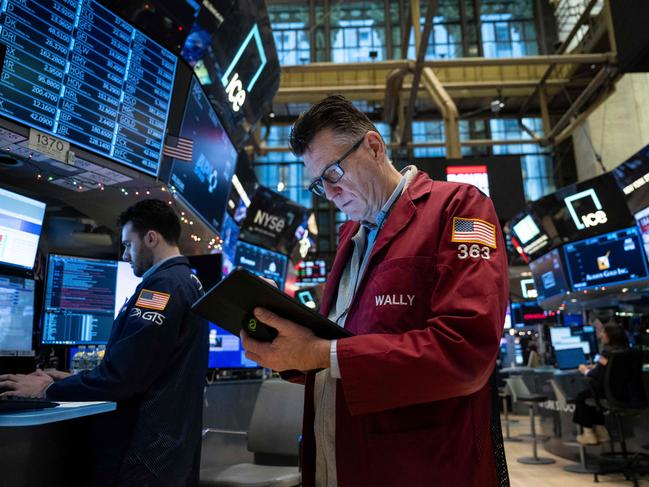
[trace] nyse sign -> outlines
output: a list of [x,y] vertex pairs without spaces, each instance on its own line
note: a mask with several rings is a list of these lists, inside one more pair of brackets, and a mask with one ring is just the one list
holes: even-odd
[[274,215],[272,215],[262,210],[258,210],[256,214],[254,219],[254,223],[262,227],[277,233],[281,233],[286,225],[286,221],[284,218]]
[[[564,201],[568,209],[577,229],[582,230],[593,227],[598,225],[607,223],[608,219],[607,215],[604,211],[601,203],[593,188],[575,194],[565,198]],[[574,203],[585,198],[590,198],[595,208],[595,211],[584,214],[579,214],[575,208]]]

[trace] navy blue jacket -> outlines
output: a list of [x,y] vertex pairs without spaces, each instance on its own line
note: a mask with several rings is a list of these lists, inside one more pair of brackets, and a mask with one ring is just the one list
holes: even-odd
[[116,401],[116,412],[95,416],[89,429],[93,485],[112,485],[120,470],[134,464],[143,464],[162,481],[175,485],[192,485],[197,481],[200,458],[203,395],[207,365],[209,327],[206,321],[192,314],[190,307],[203,293],[200,281],[192,274],[187,258],[180,256],[166,261],[151,275],[141,282],[114,322],[104,359],[97,368],[57,381],[46,392],[48,399],[66,401]]

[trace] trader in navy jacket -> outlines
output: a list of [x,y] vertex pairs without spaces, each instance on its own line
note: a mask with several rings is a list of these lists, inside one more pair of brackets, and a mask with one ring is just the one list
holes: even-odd
[[180,224],[177,216],[164,202],[157,200],[144,200],[127,209],[119,217],[125,261],[130,262],[135,275],[144,277],[134,294],[124,306],[114,322],[103,361],[95,369],[75,375],[58,372],[0,376],[0,386],[12,390],[3,394],[45,398],[57,401],[116,401],[116,412],[96,416],[89,429],[92,485],[145,486],[178,486],[197,485],[200,459],[202,404],[208,352],[208,323],[190,313],[190,306],[203,294],[202,285],[190,269],[188,260],[179,253]]

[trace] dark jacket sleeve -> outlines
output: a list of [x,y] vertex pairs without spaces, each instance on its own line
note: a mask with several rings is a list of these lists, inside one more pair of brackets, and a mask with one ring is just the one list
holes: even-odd
[[189,297],[177,279],[170,278],[165,272],[146,281],[143,289],[170,295],[164,310],[157,310],[134,305],[127,311],[128,315],[121,334],[107,351],[104,360],[94,369],[55,382],[47,389],[47,398],[52,400],[91,401],[123,401],[147,390],[164,368],[165,360],[172,353],[183,319],[190,306]]

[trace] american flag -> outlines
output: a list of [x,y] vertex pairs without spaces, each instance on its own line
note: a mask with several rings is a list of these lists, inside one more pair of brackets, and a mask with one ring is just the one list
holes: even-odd
[[145,308],[159,310],[161,311],[165,309],[168,302],[170,298],[170,294],[143,289],[141,291],[135,304],[135,306],[139,306]]
[[494,225],[485,221],[473,218],[464,218],[454,217],[453,223],[452,242],[473,243],[484,245],[496,249],[496,230]]
[[193,140],[168,135],[163,147],[163,155],[184,161],[191,162],[193,157]]

